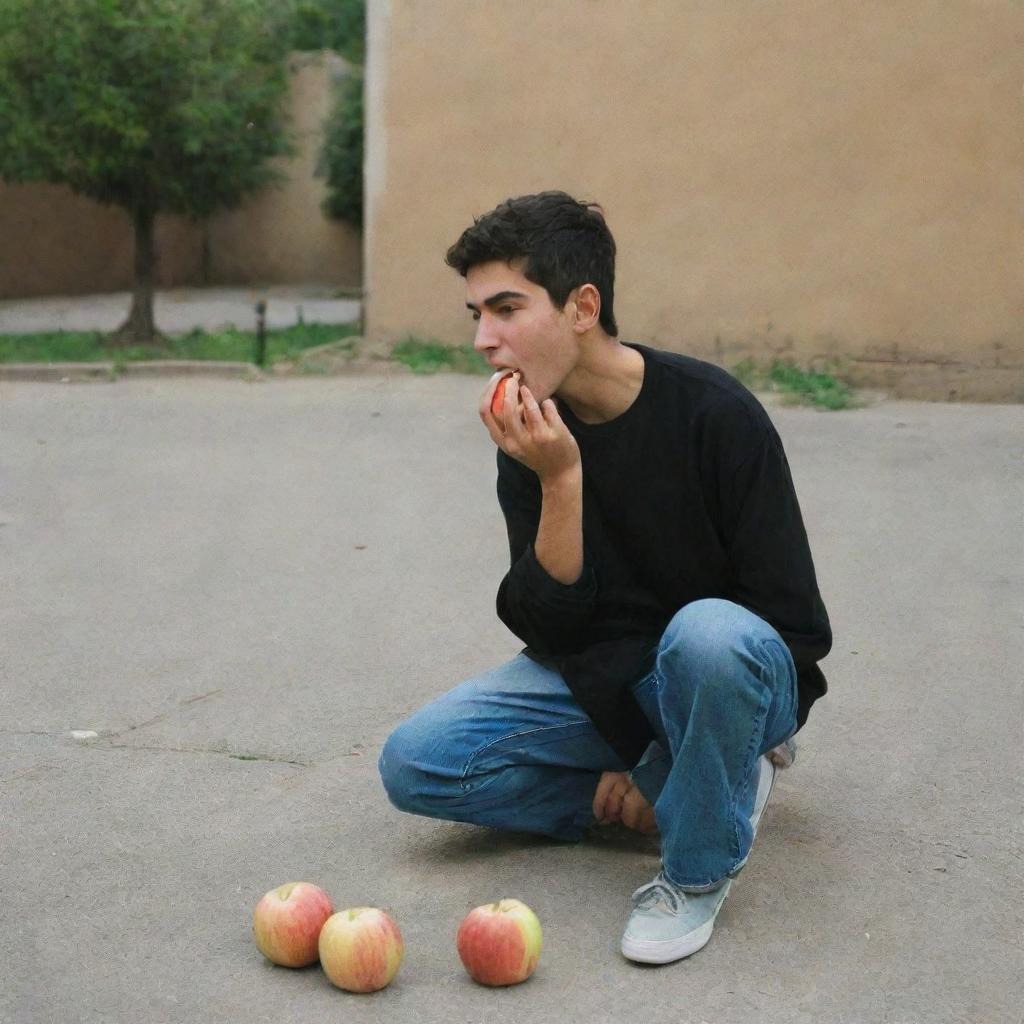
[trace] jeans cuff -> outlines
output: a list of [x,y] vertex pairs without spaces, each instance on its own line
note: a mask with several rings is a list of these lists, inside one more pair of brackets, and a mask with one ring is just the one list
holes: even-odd
[[662,872],[667,880],[677,889],[683,892],[696,895],[711,892],[720,889],[731,880],[731,876],[712,882],[705,884],[681,884],[674,881],[665,870],[663,862],[662,867]]
[[660,795],[671,770],[671,760],[656,741],[651,743],[641,760],[628,774],[631,780],[637,787],[648,802],[653,806]]

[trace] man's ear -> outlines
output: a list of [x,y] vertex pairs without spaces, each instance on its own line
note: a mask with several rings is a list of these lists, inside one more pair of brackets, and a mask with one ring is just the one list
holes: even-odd
[[574,298],[575,312],[573,327],[579,333],[584,333],[592,328],[598,323],[601,305],[600,293],[593,284],[587,283],[576,289]]

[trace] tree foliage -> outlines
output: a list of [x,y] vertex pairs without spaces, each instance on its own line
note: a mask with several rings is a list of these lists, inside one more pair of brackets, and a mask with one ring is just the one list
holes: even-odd
[[319,159],[318,174],[326,178],[327,194],[322,207],[328,215],[361,228],[363,221],[363,165],[364,141],[363,89],[366,25],[365,0],[295,0],[293,20],[293,44],[295,48],[308,50],[331,49],[345,57],[350,66],[350,73],[336,85],[331,111],[324,123],[324,140]]
[[363,223],[363,168],[364,140],[363,99],[363,71],[357,66],[337,86],[333,108],[324,126],[325,134],[321,158],[322,172],[326,177],[328,192],[324,202],[324,210],[331,216],[361,228]]
[[199,218],[239,204],[245,196],[277,177],[266,160],[292,151],[282,119],[282,103],[287,87],[286,53],[290,40],[278,6],[267,0],[27,0],[0,0],[0,177],[12,182],[43,181],[66,185],[82,195],[129,210],[174,213]]
[[296,50],[309,50],[332,49],[352,63],[363,65],[365,58],[365,35],[366,31],[365,0],[296,0],[293,17],[292,44]]

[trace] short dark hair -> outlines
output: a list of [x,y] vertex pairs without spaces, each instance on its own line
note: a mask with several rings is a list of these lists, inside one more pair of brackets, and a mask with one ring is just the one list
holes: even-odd
[[587,283],[593,284],[602,298],[598,322],[609,336],[617,336],[618,330],[613,313],[615,244],[598,203],[578,201],[562,191],[546,191],[541,193],[507,199],[490,212],[477,219],[446,252],[446,263],[465,277],[470,269],[485,262],[523,260],[522,272],[528,280],[545,288],[553,304],[559,309],[563,309],[573,289]]

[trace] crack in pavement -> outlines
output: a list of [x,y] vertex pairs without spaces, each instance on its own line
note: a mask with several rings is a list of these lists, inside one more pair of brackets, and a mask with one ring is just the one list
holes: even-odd
[[104,736],[109,737],[121,736],[164,720],[175,712],[192,704],[205,700],[222,693],[222,689],[218,688],[214,690],[179,702],[176,708],[171,709],[143,722],[132,725],[116,732],[105,733]]
[[241,754],[222,748],[206,748],[172,747],[167,746],[104,743],[89,745],[94,749],[110,749],[140,751],[186,753],[223,755],[235,759],[246,761],[261,761],[287,764],[305,767],[315,767],[315,763],[283,758],[262,754]]
[[6,786],[10,783],[30,775],[38,771],[61,771],[67,766],[63,764],[58,764],[42,763],[34,766],[16,774],[0,780],[0,785]]
[[[261,753],[238,752],[222,747],[193,747],[105,742],[110,738],[122,733],[100,735],[92,742],[78,741],[74,746],[93,749],[180,753],[189,754],[219,755],[242,761],[256,761],[285,764],[306,768],[316,768],[318,763]],[[17,735],[40,735],[56,740],[68,738],[65,731],[55,733],[43,731],[0,730],[0,734]],[[0,780],[0,785],[12,782],[41,768],[56,769],[64,765],[39,765]],[[363,758],[362,749],[354,749],[349,752],[329,759],[326,764],[348,758]],[[198,697],[189,702],[204,698]]]
[[[100,738],[115,738],[149,726],[165,719],[179,710],[222,693],[222,689],[218,688],[212,691],[189,698],[179,702],[176,707],[155,716],[142,722],[114,731],[97,732]],[[67,731],[53,732],[42,730],[18,730],[0,729],[0,734],[15,735],[35,735],[56,737],[67,735]]]

